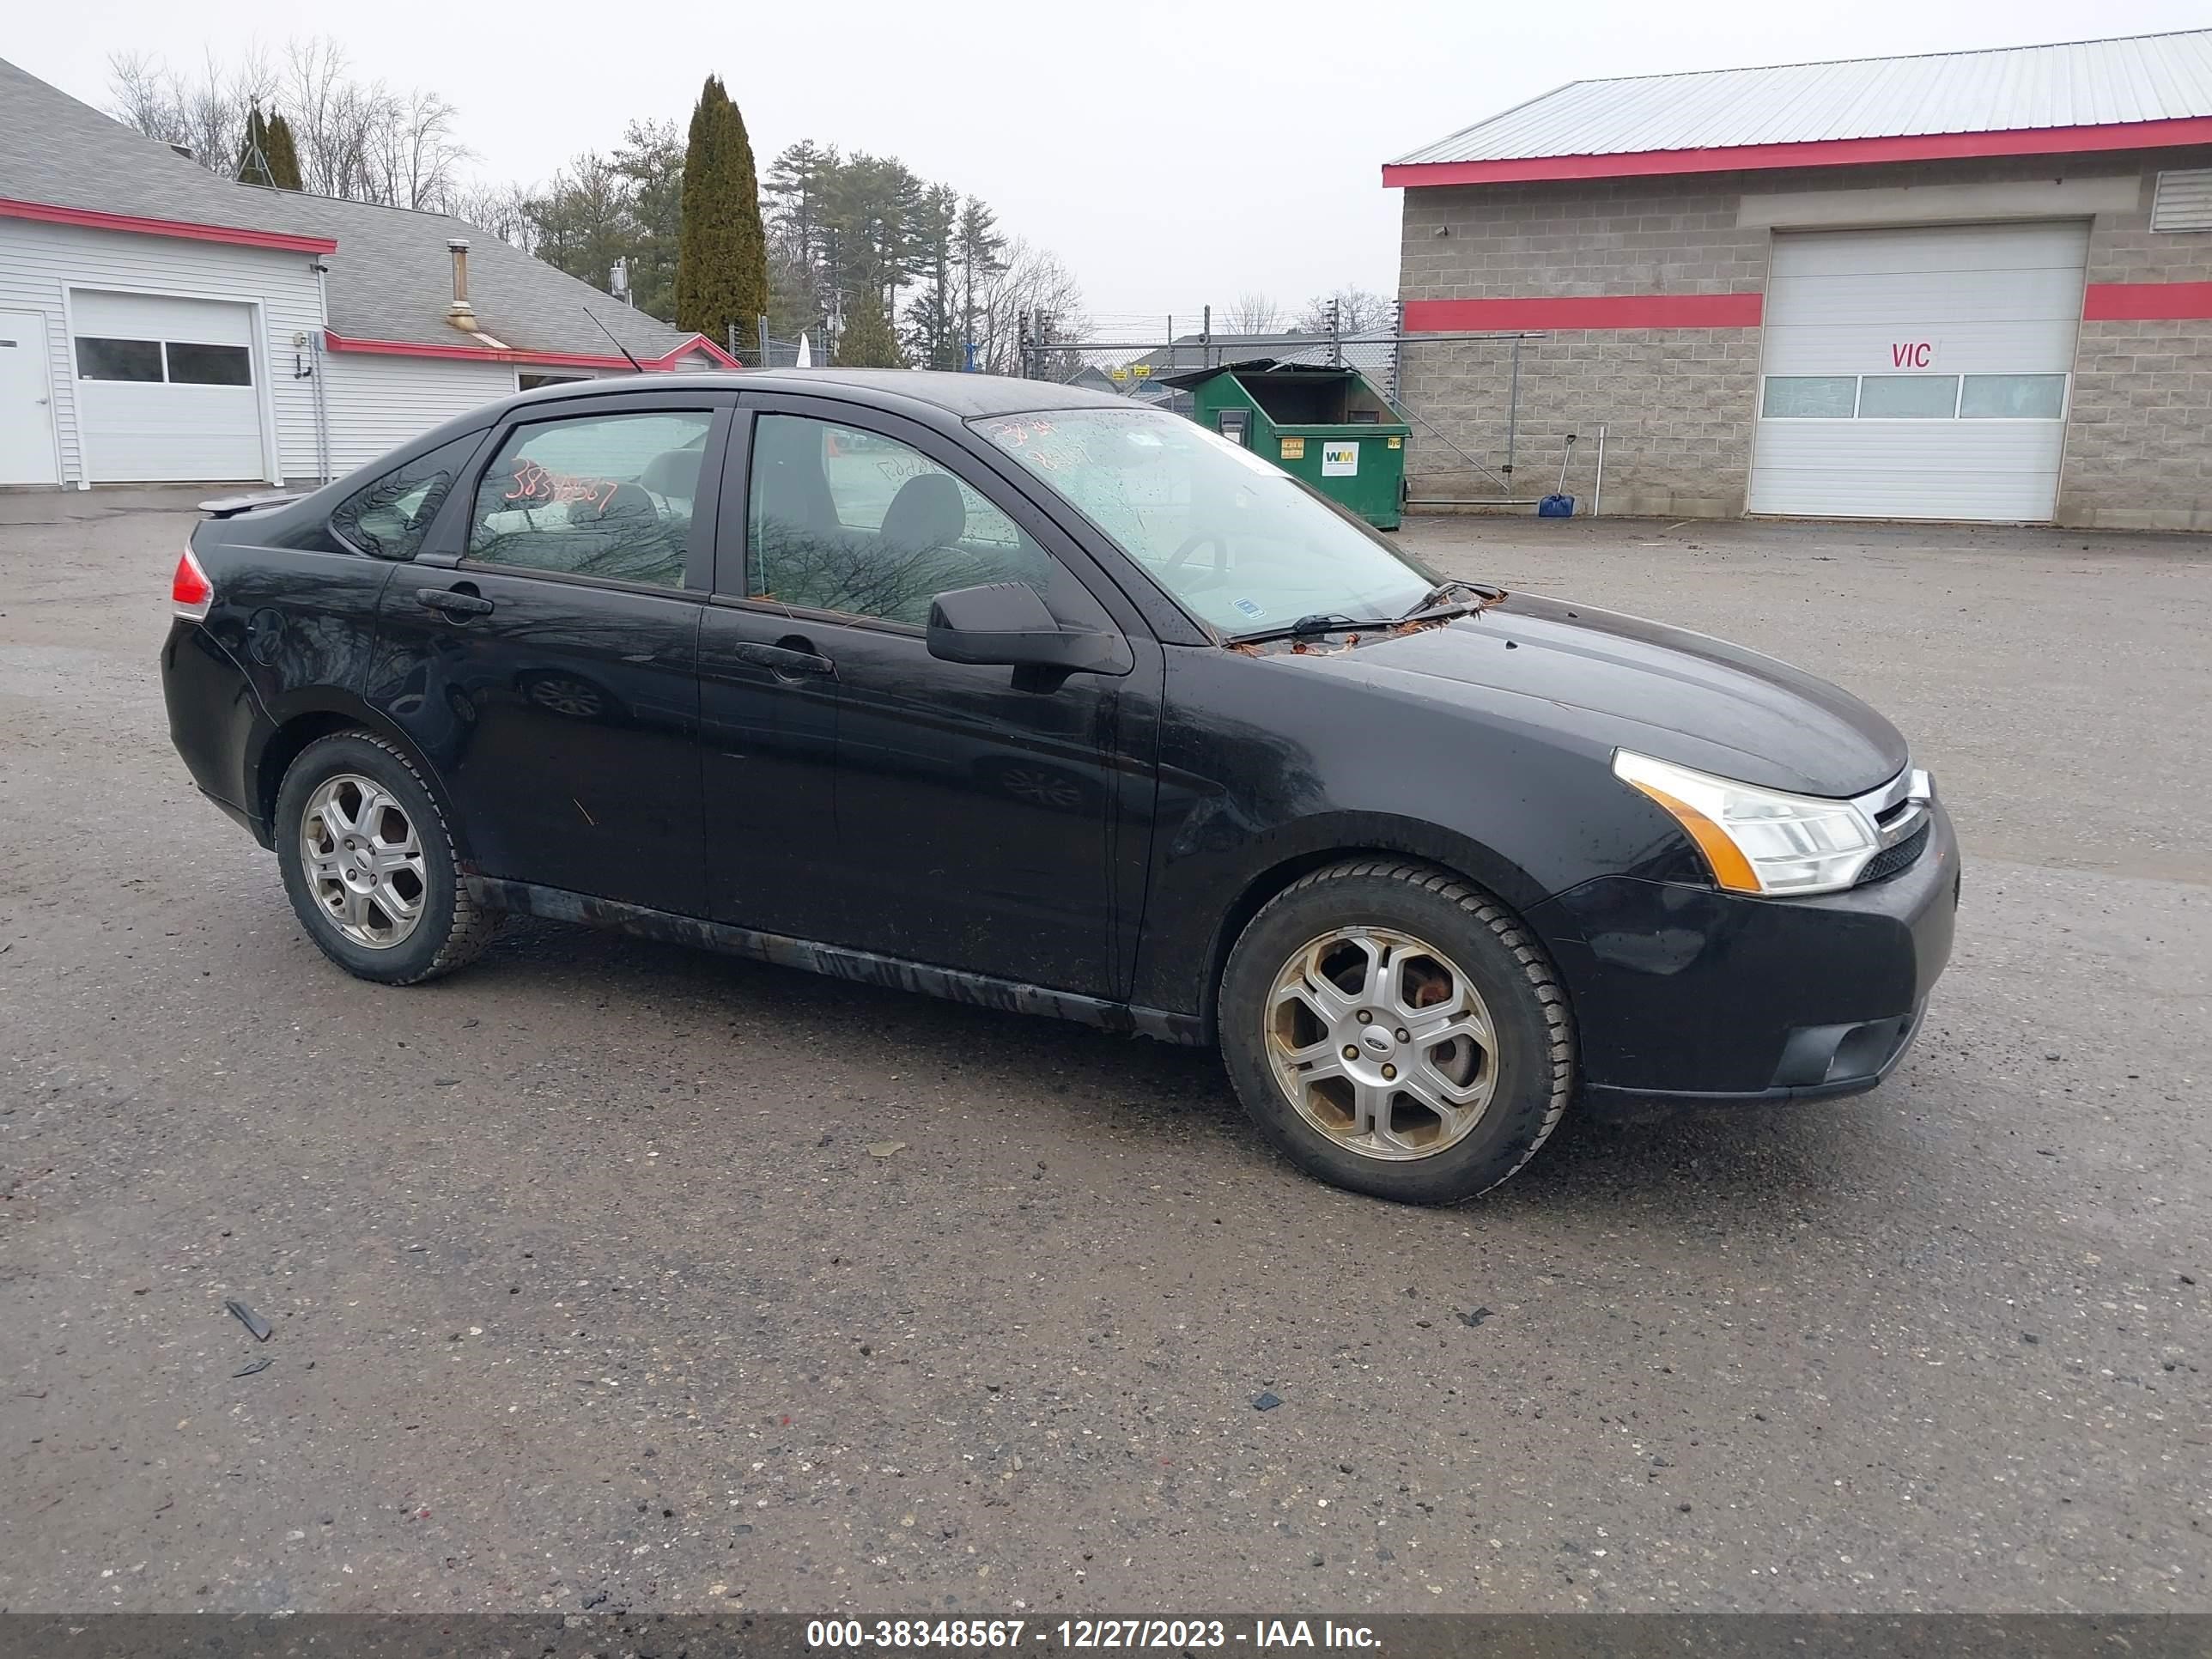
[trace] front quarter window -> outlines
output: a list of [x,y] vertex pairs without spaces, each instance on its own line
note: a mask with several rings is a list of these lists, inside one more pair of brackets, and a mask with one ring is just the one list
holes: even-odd
[[1031,413],[975,422],[978,432],[1091,519],[1192,615],[1229,635],[1276,629],[1317,614],[1362,620],[1398,617],[1419,605],[1438,579],[1277,467],[1180,416],[1148,410],[1079,409]]

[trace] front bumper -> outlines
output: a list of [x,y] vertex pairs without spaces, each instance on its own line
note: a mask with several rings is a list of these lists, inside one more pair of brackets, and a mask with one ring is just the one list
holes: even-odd
[[1801,899],[1761,899],[1704,887],[1609,876],[1583,884],[1534,908],[1527,917],[1559,964],[1576,1012],[1584,1087],[1595,1100],[1768,1101],[1853,1093],[1873,1087],[1902,1059],[1923,1018],[1930,989],[1949,958],[1960,878],[1959,850],[1948,814],[1936,803],[1926,850],[1898,875],[1841,892]]

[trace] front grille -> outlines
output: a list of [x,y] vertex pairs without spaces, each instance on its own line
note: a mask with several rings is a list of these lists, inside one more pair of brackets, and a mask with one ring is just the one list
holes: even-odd
[[1924,823],[1904,840],[1880,852],[1865,867],[1859,878],[1859,884],[1866,884],[1892,877],[1910,866],[1923,852],[1929,838],[1931,825]]

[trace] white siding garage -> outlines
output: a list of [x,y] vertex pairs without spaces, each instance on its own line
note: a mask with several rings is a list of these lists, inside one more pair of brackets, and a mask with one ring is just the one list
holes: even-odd
[[2069,383],[2081,310],[2089,225],[2065,222],[1776,234],[1765,303],[1760,407],[1748,504],[1753,513],[1814,516],[2001,520],[2045,520],[2054,515]]
[[257,359],[253,306],[209,300],[80,289],[70,293],[71,359],[88,476],[98,482],[253,480],[269,474],[261,368]]

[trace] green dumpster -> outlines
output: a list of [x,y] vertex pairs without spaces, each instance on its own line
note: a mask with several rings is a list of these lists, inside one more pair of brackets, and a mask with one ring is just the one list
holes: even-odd
[[1406,442],[1411,429],[1355,368],[1257,359],[1161,378],[1164,384],[1189,388],[1194,400],[1192,418],[1303,479],[1378,528],[1395,531],[1401,524]]

